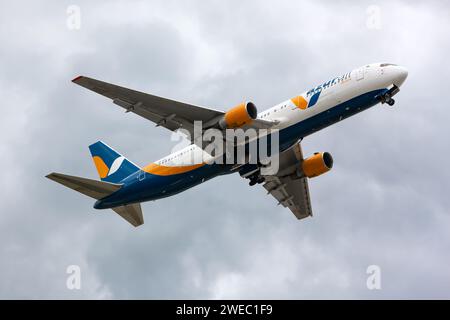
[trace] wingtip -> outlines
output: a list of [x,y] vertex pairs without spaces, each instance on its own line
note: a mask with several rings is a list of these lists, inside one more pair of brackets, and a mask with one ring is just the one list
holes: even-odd
[[48,174],[44,177],[50,180],[55,181],[55,177],[54,173],[49,173],[51,174]]
[[51,179],[57,175],[57,173],[53,172],[50,173],[44,176],[47,177],[45,178]]
[[71,80],[72,82],[76,82],[76,81],[81,79],[82,78],[84,77],[80,75]]

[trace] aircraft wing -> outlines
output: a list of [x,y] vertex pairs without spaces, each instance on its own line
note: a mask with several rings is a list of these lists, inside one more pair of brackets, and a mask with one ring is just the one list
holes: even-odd
[[[193,133],[194,121],[202,121],[203,124],[207,124],[223,116],[224,112],[208,108],[193,105],[144,93],[87,77],[80,76],[72,80],[72,82],[111,99],[113,103],[123,108],[128,112],[132,112],[153,122],[158,126],[164,127],[170,130],[175,131],[181,128],[188,130],[191,135],[191,141],[194,137]],[[265,120],[257,119],[251,125],[256,128],[270,128],[274,123]]]
[[296,143],[293,147],[280,154],[280,158],[279,160],[280,166],[277,175],[265,176],[264,188],[278,201],[278,203],[290,209],[298,219],[302,219],[312,215],[312,212],[308,182],[306,177],[299,178],[296,172],[299,165],[303,158],[301,147],[300,143]]

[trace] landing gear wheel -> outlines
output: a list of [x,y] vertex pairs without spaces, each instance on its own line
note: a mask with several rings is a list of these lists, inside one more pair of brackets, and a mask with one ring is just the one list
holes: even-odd
[[389,106],[393,106],[395,104],[395,100],[394,99],[390,99],[386,102]]
[[264,181],[265,183],[265,178],[261,176],[257,178],[256,182],[259,184],[263,183]]
[[251,179],[249,183],[250,186],[254,186],[257,182],[257,180],[255,179]]

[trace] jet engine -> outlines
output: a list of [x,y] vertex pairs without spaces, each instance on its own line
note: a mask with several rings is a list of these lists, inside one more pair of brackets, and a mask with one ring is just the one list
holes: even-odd
[[250,123],[257,118],[257,109],[255,105],[251,102],[246,102],[238,105],[227,111],[223,117],[219,121],[219,125],[221,129],[234,128],[238,128]]
[[303,160],[302,165],[301,163],[302,168],[301,168],[303,175],[309,178],[316,177],[325,173],[329,171],[333,166],[333,159],[330,153],[326,152],[319,153],[317,152],[312,156]]

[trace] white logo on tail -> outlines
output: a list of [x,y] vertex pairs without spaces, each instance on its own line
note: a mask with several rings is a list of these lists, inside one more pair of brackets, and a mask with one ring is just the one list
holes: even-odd
[[117,171],[120,167],[122,163],[125,159],[123,156],[119,156],[121,157],[116,158],[112,164],[108,174],[108,176],[111,175]]

